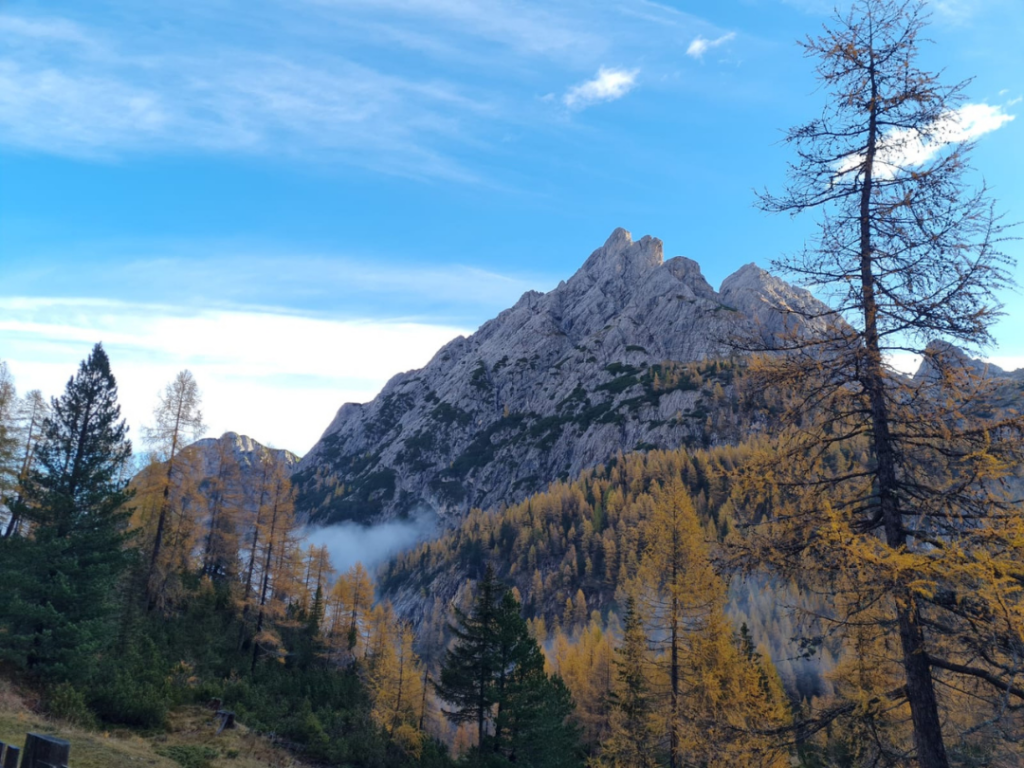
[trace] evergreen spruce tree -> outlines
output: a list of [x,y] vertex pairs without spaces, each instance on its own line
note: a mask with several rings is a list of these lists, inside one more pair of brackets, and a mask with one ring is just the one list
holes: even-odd
[[579,727],[570,721],[574,706],[570,692],[560,677],[546,675],[544,669],[544,657],[537,643],[531,638],[527,638],[520,662],[509,674],[504,697],[500,704],[500,716],[505,728],[505,736],[500,745],[496,742],[495,756],[511,764],[519,764],[539,768],[568,768],[582,765]]
[[457,624],[451,628],[457,640],[448,653],[437,690],[441,698],[455,705],[454,709],[445,711],[454,722],[476,722],[478,739],[472,760],[474,765],[502,765],[516,763],[542,768],[558,768],[581,765],[580,729],[569,721],[573,706],[570,694],[561,679],[548,677],[544,668],[544,657],[520,613],[520,604],[512,592],[496,581],[492,567],[488,566],[471,613],[456,612]]
[[116,383],[103,347],[98,343],[67,385],[63,396],[52,401],[52,414],[44,423],[42,439],[36,450],[36,463],[25,487],[31,513],[29,535],[6,538],[0,544],[0,567],[4,588],[0,592],[0,654],[32,673],[54,679],[84,681],[95,659],[112,633],[108,631],[117,580],[128,564],[125,505],[130,496],[120,476],[132,453],[125,422],[120,418]]
[[450,628],[456,642],[448,651],[436,688],[440,697],[451,705],[452,709],[445,709],[445,714],[455,723],[476,723],[478,747],[483,745],[486,733],[485,728],[492,715],[492,708],[496,702],[494,684],[498,669],[497,648],[497,620],[498,604],[501,594],[501,585],[497,582],[492,568],[488,566],[483,579],[479,582],[473,610],[468,614],[456,608],[455,623]]

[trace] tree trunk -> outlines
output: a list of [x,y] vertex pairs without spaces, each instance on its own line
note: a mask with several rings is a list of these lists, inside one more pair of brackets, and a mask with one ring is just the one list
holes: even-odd
[[[906,546],[898,495],[898,480],[887,404],[885,398],[885,381],[877,322],[878,308],[875,294],[874,259],[871,226],[872,220],[871,199],[873,187],[873,167],[880,137],[877,122],[877,74],[872,59],[869,129],[860,202],[860,243],[861,299],[865,325],[865,350],[867,359],[861,373],[861,382],[869,398],[872,426],[871,441],[876,463],[876,478],[881,518],[888,546],[898,552]],[[908,699],[914,730],[914,741],[920,768],[949,768],[943,741],[937,700],[918,612],[912,596],[903,584],[893,584]]]
[[[679,567],[679,555],[680,543],[677,540],[671,567],[671,582],[672,586],[671,609],[670,685],[671,691],[670,742],[669,768],[676,768],[679,764],[679,749],[677,727],[677,722],[679,714],[679,640],[680,609],[678,596],[676,592]],[[678,533],[674,531],[672,536],[677,537]]]

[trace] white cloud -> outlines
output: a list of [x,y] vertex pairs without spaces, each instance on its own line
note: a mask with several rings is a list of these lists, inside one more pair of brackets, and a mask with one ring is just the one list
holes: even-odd
[[257,242],[209,239],[165,240],[144,238],[135,240],[86,242],[56,252],[36,251],[31,259],[3,266],[3,290],[10,295],[126,297],[143,304],[170,304],[233,309],[239,307],[299,307],[310,316],[323,308],[335,314],[343,307],[347,316],[418,318],[426,314],[478,321],[511,305],[527,290],[552,288],[559,280],[551,274],[503,274],[460,263],[427,263],[403,253],[397,255],[381,250],[306,251],[287,246]]
[[[1015,119],[1014,115],[1007,114],[1002,107],[985,104],[966,104],[936,122],[923,131],[904,129],[888,132],[882,141],[876,160],[881,174],[891,177],[902,169],[925,164],[950,144],[971,141],[997,129]],[[863,155],[852,155],[838,165],[837,177],[857,170],[863,162]]]
[[3,14],[0,17],[0,35],[6,36],[9,41],[12,36],[42,40],[52,40],[64,43],[68,42],[94,48],[94,41],[84,32],[80,26],[68,20],[54,17],[27,18]]
[[563,98],[563,102],[569,109],[582,109],[597,103],[616,100],[626,95],[635,85],[639,69],[627,70],[601,67],[595,78],[570,88]]
[[885,362],[898,372],[908,376],[913,376],[921,365],[922,356],[907,352],[900,352],[898,353],[890,353],[885,356]]
[[60,155],[103,158],[131,152],[196,150],[237,154],[316,155],[318,160],[334,159],[394,175],[472,182],[479,179],[453,159],[448,146],[467,143],[467,131],[498,119],[493,106],[447,81],[389,74],[329,52],[295,51],[274,55],[240,49],[177,51],[174,44],[155,40],[152,51],[136,52],[126,40],[115,44],[83,26],[60,19],[34,19],[0,15],[0,35],[7,33],[0,61],[0,143]]
[[[922,356],[908,352],[900,352],[888,354],[885,361],[898,372],[911,376],[915,374],[919,368],[922,361]],[[1024,368],[1024,356],[992,356],[983,358],[983,361],[997,366],[1005,372],[1013,372]]]
[[[351,23],[353,11],[389,12],[390,17],[427,19],[448,26],[458,32],[502,45],[524,54],[551,56],[571,56],[602,45],[600,36],[587,30],[586,13],[574,14],[564,12],[570,4],[562,3],[563,8],[556,10],[555,4],[523,2],[519,0],[307,0],[313,4],[344,9],[338,20],[344,24]],[[593,6],[584,9],[593,12]]]
[[712,40],[699,36],[692,41],[686,51],[687,55],[697,59],[702,59],[704,54],[709,50],[720,46],[734,39],[736,35],[734,32],[730,32]]
[[307,528],[303,532],[303,538],[313,545],[327,546],[332,564],[338,573],[344,573],[357,563],[361,563],[370,571],[388,558],[434,536],[437,531],[437,515],[426,509],[407,520],[394,520],[373,526],[365,526],[350,522],[324,527]]
[[932,0],[932,7],[943,17],[948,21],[957,24],[965,22],[972,17],[979,10],[978,6],[982,4],[976,0]]
[[229,430],[250,435],[254,439],[302,453],[310,448],[345,401],[364,402],[372,398],[394,373],[423,366],[444,343],[468,330],[436,324],[366,320],[332,320],[278,312],[243,310],[181,311],[171,307],[85,299],[51,299],[7,297],[0,300],[0,343],[20,391],[39,389],[56,396],[95,342],[103,341],[118,379],[122,409],[137,440],[142,425],[149,423],[158,391],[183,367],[193,371],[203,392],[210,434],[217,435]]
[[1006,372],[1012,372],[1024,370],[1024,355],[1009,356],[993,356],[985,360],[998,366]]

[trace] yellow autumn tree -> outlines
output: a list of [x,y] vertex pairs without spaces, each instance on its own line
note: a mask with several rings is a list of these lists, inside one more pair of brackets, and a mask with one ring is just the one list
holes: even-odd
[[176,545],[180,550],[183,543],[184,524],[182,508],[171,497],[173,486],[183,484],[176,474],[179,470],[179,455],[189,442],[198,438],[206,430],[201,411],[201,395],[194,377],[190,371],[182,370],[164,389],[153,412],[154,424],[144,430],[145,438],[165,463],[161,484],[163,503],[156,511],[149,540],[148,574],[146,593],[150,609],[154,607],[159,595],[168,581],[170,572],[159,574],[160,560],[172,515],[177,512]]
[[376,723],[401,745],[409,754],[419,757],[423,736],[421,729],[424,717],[425,695],[423,667],[413,649],[415,636],[411,626],[395,620],[389,606],[386,612],[392,618],[374,627],[374,633],[383,633],[378,637],[371,636],[371,643],[376,649],[368,662],[368,683],[371,699],[371,715]]
[[645,547],[631,592],[637,596],[638,607],[656,651],[650,689],[660,700],[660,731],[665,737],[669,768],[686,765],[717,764],[725,760],[763,768],[789,765],[789,755],[773,737],[762,733],[787,721],[788,713],[781,685],[766,661],[760,662],[741,653],[735,630],[725,614],[725,587],[712,565],[705,535],[686,489],[678,481],[670,481],[665,487],[653,489],[651,510],[644,529]]
[[[142,549],[147,562],[146,571],[142,574],[148,609],[169,607],[182,596],[182,576],[198,568],[195,557],[199,549],[205,500],[200,491],[201,467],[196,452],[185,450],[176,453],[174,462],[161,461],[158,454],[151,454],[149,464],[130,481],[134,491],[130,524],[138,533],[137,543]],[[158,532],[160,545],[155,544]]]
[[[1024,638],[1021,599],[1020,481],[1024,454],[1024,416],[1006,405],[1008,392],[956,348],[979,354],[991,344],[1004,290],[1013,286],[1014,260],[1002,250],[1007,231],[985,186],[976,187],[970,165],[972,142],[949,129],[958,119],[968,82],[946,83],[943,72],[923,68],[922,51],[928,18],[924,0],[856,0],[800,46],[813,62],[825,103],[809,122],[790,128],[785,140],[796,150],[785,190],[759,198],[771,213],[818,213],[814,236],[773,264],[779,271],[797,276],[830,300],[830,306],[799,302],[775,307],[775,330],[746,341],[747,348],[771,353],[759,362],[758,387],[787,395],[787,409],[772,426],[775,455],[751,472],[765,471],[780,497],[776,513],[757,520],[773,570],[806,566],[806,582],[830,583],[827,569],[835,563],[847,573],[837,585],[852,592],[836,601],[846,615],[836,615],[836,629],[857,625],[856,612],[868,604],[883,608],[884,622],[898,635],[902,684],[882,694],[894,713],[907,702],[913,729],[902,749],[922,768],[944,768],[965,760],[991,760],[1020,740],[1015,718],[1024,696],[1018,681]],[[950,690],[974,695],[973,722],[963,729],[947,703]],[[912,380],[892,368],[892,355],[919,354],[925,366]],[[844,472],[829,461],[838,451],[865,454]],[[837,521],[846,535],[832,538],[829,530]],[[835,514],[821,515],[827,503]]]
[[595,746],[607,737],[609,728],[609,697],[614,676],[614,642],[612,636],[602,625],[599,614],[595,614],[588,625],[579,632],[574,641],[561,632],[557,634],[548,653],[549,665],[548,672],[558,674],[571,693],[575,706],[573,718],[582,728],[582,738],[585,743]]
[[256,542],[252,558],[254,590],[244,597],[253,623],[251,671],[255,671],[260,655],[278,656],[282,649],[282,643],[274,623],[285,619],[291,593],[288,587],[300,581],[295,571],[296,561],[292,556],[298,548],[295,526],[293,489],[283,467],[277,464],[270,471],[258,518],[260,531],[254,538]]
[[216,443],[215,467],[212,475],[204,480],[205,516],[202,535],[202,574],[217,582],[233,582],[237,579],[239,567],[239,539],[245,501],[245,495],[240,467],[231,442],[222,439]]
[[329,655],[333,658],[345,658],[352,659],[365,656],[367,643],[366,635],[370,610],[373,604],[374,594],[374,587],[369,575],[362,563],[357,563],[346,572],[340,575],[332,589],[329,601],[330,617],[328,623],[327,643],[330,650]]

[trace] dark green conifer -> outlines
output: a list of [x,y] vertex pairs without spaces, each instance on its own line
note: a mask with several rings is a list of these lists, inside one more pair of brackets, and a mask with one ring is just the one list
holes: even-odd
[[478,589],[478,595],[471,615],[456,611],[457,624],[451,628],[457,640],[448,653],[437,689],[441,698],[457,706],[445,712],[456,722],[478,722],[478,744],[471,757],[472,765],[498,766],[516,763],[537,768],[565,768],[582,764],[578,729],[567,720],[573,709],[570,693],[559,678],[549,678],[544,672],[544,657],[520,613],[520,604],[512,592],[496,581],[493,570],[488,567]]
[[108,628],[118,579],[128,564],[125,503],[130,498],[123,475],[132,452],[117,402],[117,387],[105,352],[98,343],[68,384],[62,397],[52,400],[52,415],[44,422],[43,437],[36,450],[36,463],[25,488],[31,524],[28,535],[4,539],[0,551],[0,573],[4,586],[0,591],[0,655],[34,673],[56,679],[83,680],[111,633]]
[[441,698],[452,706],[444,711],[454,723],[477,722],[478,744],[483,744],[486,723],[491,715],[491,709],[496,702],[494,684],[498,669],[497,647],[497,623],[498,601],[501,596],[501,585],[497,582],[492,568],[488,565],[484,577],[478,586],[476,599],[471,614],[455,609],[455,622],[450,628],[457,642],[449,649],[436,689]]

